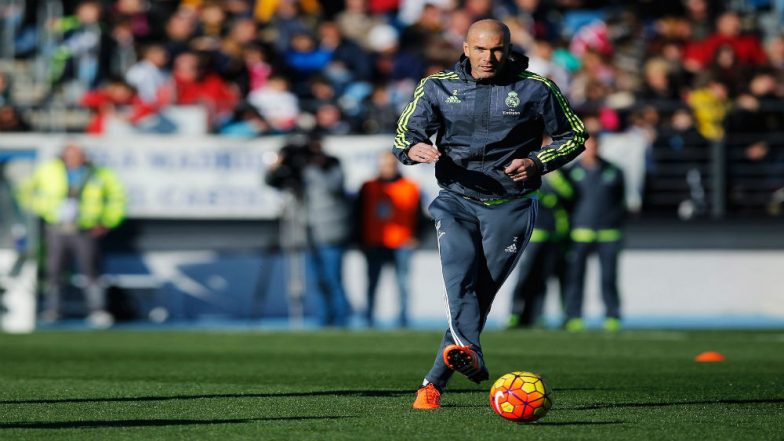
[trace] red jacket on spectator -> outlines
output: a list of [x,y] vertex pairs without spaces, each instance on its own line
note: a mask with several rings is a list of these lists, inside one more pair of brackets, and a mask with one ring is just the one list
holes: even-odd
[[368,0],[368,10],[374,15],[380,15],[389,12],[397,10],[400,4],[400,0]]
[[764,50],[760,42],[755,36],[749,35],[740,35],[735,37],[731,37],[719,34],[714,34],[701,42],[693,42],[687,45],[684,52],[684,60],[697,62],[700,67],[706,67],[713,58],[715,53],[720,47],[725,46],[731,47],[735,54],[739,63],[747,65],[761,65],[767,63],[767,58]]
[[108,117],[112,115],[117,115],[130,124],[135,124],[148,115],[155,113],[155,109],[147,105],[131,90],[127,92],[119,91],[116,89],[122,86],[110,85],[104,88],[87,92],[81,99],[81,104],[95,112],[84,130],[88,133],[95,134],[102,134],[105,130]]
[[235,89],[216,74],[206,74],[203,78],[197,79],[183,78],[175,73],[169,85],[164,85],[158,93],[158,101],[162,106],[171,105],[206,105],[210,120],[215,123],[217,118],[231,114],[238,101],[238,95]]

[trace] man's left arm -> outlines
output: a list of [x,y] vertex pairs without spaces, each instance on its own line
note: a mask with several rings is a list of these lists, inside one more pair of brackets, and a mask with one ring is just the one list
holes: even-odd
[[540,104],[540,111],[544,122],[545,130],[552,137],[552,142],[538,150],[532,152],[528,155],[535,163],[540,173],[544,174],[557,169],[566,164],[579,155],[584,149],[584,143],[588,136],[585,127],[556,85],[550,80],[542,79],[545,86],[545,94]]
[[124,219],[126,211],[126,196],[124,187],[115,173],[107,169],[103,169],[101,172],[104,189],[104,207],[101,221],[101,225],[108,229],[116,228]]

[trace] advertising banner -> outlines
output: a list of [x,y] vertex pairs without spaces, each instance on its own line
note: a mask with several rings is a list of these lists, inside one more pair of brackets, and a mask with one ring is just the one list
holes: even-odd
[[[110,167],[119,175],[128,193],[128,218],[189,219],[271,219],[279,216],[282,202],[280,192],[264,184],[264,175],[269,166],[275,163],[278,151],[287,141],[287,137],[272,137],[244,140],[221,137],[128,136],[124,137],[75,137],[64,135],[15,135],[0,137],[0,150],[25,148],[38,150],[39,162],[54,158],[67,142],[76,142],[86,148],[90,157],[95,163]],[[376,175],[378,154],[391,148],[392,142],[391,136],[372,136],[368,137],[332,137],[324,140],[324,149],[341,160],[346,178],[346,191],[354,194],[362,183]],[[432,164],[418,167],[404,167],[403,172],[421,183],[426,199],[435,197],[437,191]]]

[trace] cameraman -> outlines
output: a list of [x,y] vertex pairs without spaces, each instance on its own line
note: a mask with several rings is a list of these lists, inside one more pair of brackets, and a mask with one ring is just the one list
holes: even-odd
[[293,197],[289,204],[299,208],[285,207],[287,221],[282,225],[281,244],[283,248],[293,249],[307,247],[311,266],[315,272],[323,300],[323,308],[320,314],[321,325],[347,327],[352,310],[346,298],[342,276],[343,255],[351,232],[350,207],[343,188],[344,176],[339,159],[323,153],[321,138],[312,134],[305,137],[294,138],[280,150],[278,160],[268,171],[265,179],[268,185],[284,190],[288,190]]

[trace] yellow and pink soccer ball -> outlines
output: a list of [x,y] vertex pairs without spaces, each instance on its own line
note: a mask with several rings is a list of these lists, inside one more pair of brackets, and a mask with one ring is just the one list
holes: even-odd
[[489,398],[491,407],[499,416],[512,421],[525,423],[535,421],[546,415],[552,405],[552,393],[542,377],[534,373],[528,372],[514,372],[503,375],[491,387]]

